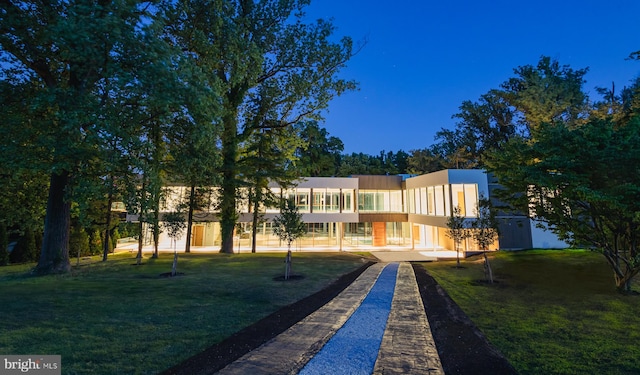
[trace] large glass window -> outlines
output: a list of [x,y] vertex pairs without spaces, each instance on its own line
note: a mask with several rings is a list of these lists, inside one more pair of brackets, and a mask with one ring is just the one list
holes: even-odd
[[465,200],[465,204],[466,216],[475,216],[475,210],[478,202],[477,187],[475,184],[464,184]]
[[296,205],[297,205],[299,212],[303,212],[308,213],[310,210],[310,189],[306,188],[301,188],[297,189],[293,189],[286,191],[283,195],[283,199],[294,199]]
[[269,213],[278,213],[280,212],[279,201],[281,193],[281,189],[279,188],[270,188],[272,194],[275,199],[275,200],[272,205],[266,207],[266,212]]
[[382,191],[378,190],[360,190],[358,197],[358,205],[359,211],[366,212],[366,211],[381,212],[403,212],[402,203],[402,191],[398,190],[390,191],[386,190]]
[[451,184],[451,191],[453,206],[459,208],[462,216],[470,217],[475,215],[475,211],[478,200],[477,193],[477,186],[474,184]]
[[325,197],[325,208],[326,212],[340,212],[340,189],[327,189]]
[[451,187],[451,191],[452,197],[453,207],[457,207],[460,211],[461,216],[466,216],[466,208],[465,199],[464,184],[452,184]]
[[429,214],[428,207],[429,203],[429,199],[433,196],[429,197],[428,194],[428,190],[426,187],[422,187],[421,189],[420,187],[420,206],[419,213],[425,215]]
[[402,197],[402,191],[398,190],[396,191],[390,191],[390,206],[389,208],[391,212],[403,212]]
[[450,185],[444,185],[444,194],[445,212],[445,216],[450,216],[451,214],[451,208],[450,189]]
[[388,196],[388,193],[384,192],[375,192],[373,193],[374,199],[374,211],[387,211],[389,210],[388,203],[388,199],[384,199]]
[[376,193],[367,191],[360,191],[358,197],[358,207],[359,211],[375,211],[376,207]]
[[443,216],[445,215],[444,204],[444,194],[443,187],[444,186],[441,185],[434,187],[435,196],[436,210],[436,215],[439,216]]
[[370,246],[372,243],[372,227],[371,223],[346,223],[345,227],[344,240],[344,246],[355,247],[362,245]]
[[296,204],[298,208],[299,212],[310,212],[309,198],[310,194],[310,189],[296,189],[295,200],[296,198]]
[[413,189],[409,189],[407,193],[407,195],[408,213],[416,213],[416,203],[415,190]]
[[428,215],[435,215],[435,203],[434,188],[435,187],[431,186],[427,188],[427,192],[428,208],[427,206],[428,211]]
[[323,189],[313,189],[313,209],[312,211],[316,213],[320,213],[325,212],[325,190]]
[[343,189],[342,191],[343,201],[343,205],[342,212],[353,212],[354,210],[353,200],[354,194],[354,190],[352,189]]
[[340,211],[340,189],[317,189],[313,188],[313,213],[336,212]]

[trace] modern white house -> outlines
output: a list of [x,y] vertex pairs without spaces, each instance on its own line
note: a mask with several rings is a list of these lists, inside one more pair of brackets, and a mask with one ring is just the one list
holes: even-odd
[[[448,237],[446,222],[455,206],[470,221],[474,219],[479,197],[492,197],[492,192],[498,185],[484,170],[471,170],[451,169],[418,176],[398,175],[387,176],[371,175],[357,175],[349,177],[312,177],[299,179],[294,188],[284,189],[274,184],[269,187],[276,196],[294,200],[308,228],[307,235],[295,242],[296,250],[339,250],[344,251],[365,250],[370,251],[396,249],[427,251],[455,250],[453,241]],[[538,228],[527,216],[499,215],[501,237],[489,249],[523,249],[537,247],[555,248],[567,246],[550,233]],[[205,248],[214,249],[221,244],[221,232],[217,213],[211,204],[210,209],[195,212],[191,240],[192,249]],[[272,233],[271,222],[279,213],[278,207],[264,207],[256,238],[257,252],[280,249],[285,245]],[[239,200],[239,218],[234,239],[235,251],[250,251],[252,238],[251,233],[252,214],[246,201]],[[183,186],[168,186],[162,210],[166,212],[172,211],[188,192],[188,188]],[[459,251],[472,252],[480,250],[472,239],[468,239]],[[163,233],[160,240],[161,248],[172,248],[171,240]],[[184,248],[184,237],[175,244],[179,249]],[[151,243],[150,232],[145,237],[145,243]],[[138,217],[128,216],[129,220],[135,221]]]

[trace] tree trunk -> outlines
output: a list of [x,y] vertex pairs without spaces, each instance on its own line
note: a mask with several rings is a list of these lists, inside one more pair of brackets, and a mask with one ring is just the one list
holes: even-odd
[[289,242],[289,247],[285,260],[285,274],[284,279],[287,280],[290,278],[291,274],[291,270],[292,254],[290,248],[290,244]]
[[152,231],[154,244],[154,253],[152,258],[158,258],[159,237],[160,235],[160,222],[159,217],[160,213],[159,210],[160,202],[159,204],[160,199],[160,195],[156,193],[156,197],[154,203],[154,211]]
[[623,294],[629,294],[631,291],[631,282],[636,275],[640,272],[640,266],[632,266],[625,263],[625,267],[621,265],[619,250],[613,251],[606,251],[602,253],[613,270],[616,289],[619,292]]
[[189,203],[188,208],[187,229],[186,234],[185,253],[190,253],[191,240],[192,232],[193,218],[193,214],[195,202],[195,183],[192,182],[190,188]]
[[484,266],[486,281],[487,279],[488,283],[493,284],[493,276],[491,267],[487,256],[485,251],[485,252],[483,252],[484,262]]
[[142,258],[143,240],[143,226],[142,215],[140,215],[139,218],[139,225],[138,252],[136,257],[137,261],[136,264],[140,266]]
[[227,114],[223,120],[224,126],[222,141],[222,177],[220,207],[220,221],[222,238],[221,253],[234,253],[233,246],[233,233],[237,219],[236,204],[236,197],[237,183],[236,179],[237,169],[237,125],[236,110],[231,111],[227,111]]
[[261,190],[258,186],[256,189],[255,198],[253,203],[252,228],[252,248],[251,252],[256,254],[256,245],[257,231],[259,215],[259,203],[261,199]]
[[171,276],[176,276],[177,272],[178,253],[175,250],[175,243],[174,245],[174,257],[172,265],[172,269]]
[[[108,197],[106,215],[106,226],[104,235],[103,250],[103,254],[102,261],[106,261],[108,256],[110,239],[111,214],[111,208],[113,200],[113,195],[112,190],[110,185],[109,190]],[[112,181],[111,177],[108,181]]]
[[631,283],[633,276],[630,276],[627,272],[625,275],[621,276],[615,273],[614,272],[614,277],[617,291],[623,294],[629,294],[631,291]]
[[258,215],[255,211],[253,214],[252,221],[252,236],[251,251],[252,253],[256,253],[256,245],[257,233],[258,219]]
[[59,174],[51,173],[49,191],[46,213],[43,241],[40,258],[34,272],[38,274],[45,274],[67,272],[71,270],[69,254],[70,216],[71,202],[66,199],[65,194],[70,182],[69,171],[63,171]]

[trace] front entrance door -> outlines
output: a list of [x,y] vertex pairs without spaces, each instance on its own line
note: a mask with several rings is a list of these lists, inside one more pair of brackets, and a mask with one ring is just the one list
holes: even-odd
[[192,241],[191,245],[194,246],[203,246],[204,234],[204,226],[202,225],[194,225],[193,230]]

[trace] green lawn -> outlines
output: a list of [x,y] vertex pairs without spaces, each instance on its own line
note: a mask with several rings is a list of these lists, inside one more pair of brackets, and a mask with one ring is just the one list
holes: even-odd
[[[521,374],[640,374],[640,295],[623,296],[615,291],[612,273],[601,254],[585,251],[546,251],[500,252],[489,256],[498,283],[490,286],[477,280],[484,280],[481,258],[472,258],[463,262],[464,269],[454,269],[455,262],[442,262],[423,264],[428,271]],[[640,284],[637,279],[632,289],[640,292]]]
[[178,269],[184,276],[173,278],[158,277],[162,273],[171,271],[172,254],[161,255],[159,259],[145,259],[142,266],[134,266],[133,255],[126,253],[113,256],[105,263],[86,259],[68,275],[38,277],[28,276],[29,265],[0,267],[0,309],[2,316],[0,327],[0,354],[61,354],[63,374],[154,374],[177,363],[275,311],[321,289],[343,274],[355,269],[363,264],[361,256],[345,253],[293,253],[293,273],[305,275],[304,279],[285,282],[272,280],[284,273],[284,254],[180,254]]

